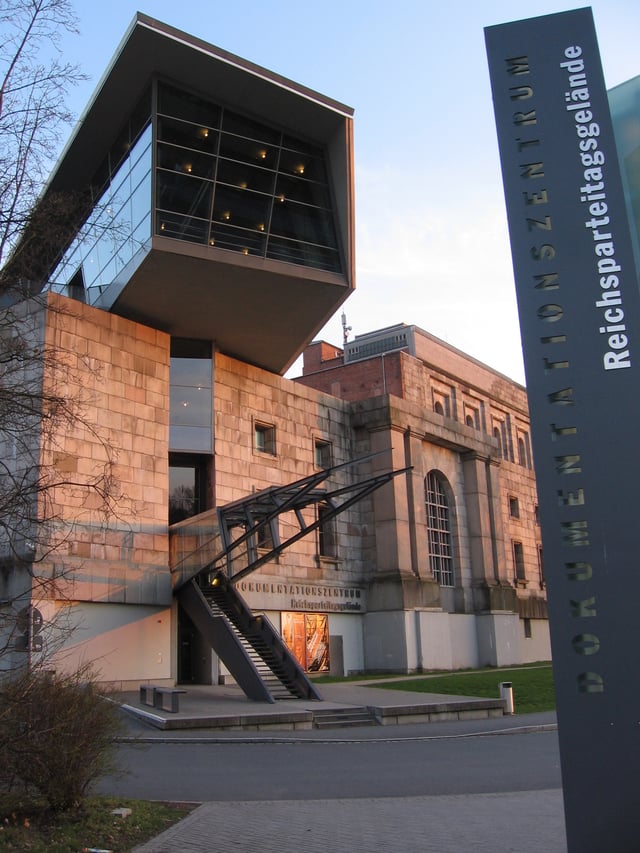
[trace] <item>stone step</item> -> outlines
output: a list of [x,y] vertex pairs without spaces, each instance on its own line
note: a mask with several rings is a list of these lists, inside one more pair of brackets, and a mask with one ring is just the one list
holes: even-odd
[[313,715],[313,723],[315,728],[321,729],[340,728],[377,725],[378,722],[373,712],[369,709],[365,707],[348,707],[350,708],[319,710],[314,710]]

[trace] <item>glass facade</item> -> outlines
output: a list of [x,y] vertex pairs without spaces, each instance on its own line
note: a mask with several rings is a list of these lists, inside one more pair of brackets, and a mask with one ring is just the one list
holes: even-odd
[[640,275],[640,75],[610,90],[608,94],[628,213],[637,270]]
[[212,358],[172,357],[170,373],[170,450],[175,451],[213,453],[212,416]]
[[95,201],[92,212],[50,278],[51,289],[74,295],[84,291],[84,300],[93,305],[106,287],[123,276],[128,280],[133,272],[132,268],[125,269],[139,252],[149,243],[151,232],[152,130],[150,120],[150,95],[147,94],[114,144],[94,177],[92,191]]
[[156,189],[156,233],[163,236],[208,245],[227,250],[337,272],[342,269],[335,228],[324,153],[320,148],[162,83],[158,94]]
[[154,147],[150,89],[117,139],[92,180],[93,210],[50,278],[51,288],[95,304],[109,284],[126,285],[151,244],[152,229],[160,236],[207,245],[226,250],[334,272],[342,271],[323,149],[163,83],[157,83],[155,163],[155,224],[152,219]]

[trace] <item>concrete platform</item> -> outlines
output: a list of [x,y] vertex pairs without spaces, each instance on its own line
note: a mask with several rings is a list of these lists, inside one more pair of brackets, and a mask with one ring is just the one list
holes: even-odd
[[280,700],[273,704],[250,701],[237,686],[181,686],[187,691],[179,696],[179,709],[176,713],[143,705],[137,692],[114,694],[112,698],[119,703],[124,711],[160,730],[203,729],[223,731],[302,731],[314,729],[323,712],[337,711],[339,727],[339,711],[344,710],[344,727],[349,725],[349,715],[355,708],[368,710],[374,723],[382,726],[502,717],[504,713],[504,701],[498,698],[494,699],[410,692],[382,689],[374,683],[344,682],[319,685],[323,701],[291,699]]

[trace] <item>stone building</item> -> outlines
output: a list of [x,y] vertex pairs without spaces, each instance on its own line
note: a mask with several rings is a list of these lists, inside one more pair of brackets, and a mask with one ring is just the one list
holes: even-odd
[[[1,541],[3,613],[27,614],[27,627],[14,645],[14,657],[40,653],[61,623],[70,627],[55,663],[62,667],[93,659],[104,680],[120,686],[214,682],[230,673],[253,693],[265,643],[277,649],[276,657],[301,672],[428,669],[513,663],[550,657],[525,391],[521,386],[411,325],[359,336],[343,350],[311,340],[354,289],[352,110],[139,13],[132,24],[50,178],[42,200],[64,193],[90,198],[79,227],[72,222],[54,257],[43,256],[28,299],[13,307],[13,335],[32,345],[43,399],[75,399],[82,417],[74,421],[35,420],[20,453],[5,443],[3,456],[14,475],[26,469],[47,480],[46,500],[34,496],[32,525]],[[108,514],[95,484],[107,484],[118,501]],[[304,373],[297,382],[282,376],[303,351]],[[238,634],[250,637],[254,652],[245,652]]]
[[415,326],[400,325],[359,336],[341,352],[320,341],[305,350],[303,376],[297,381],[351,402],[351,425],[360,448],[379,453],[395,468],[410,467],[405,482],[398,479],[374,495],[375,571],[369,578],[365,639],[367,667],[421,669],[502,664],[545,659],[550,656],[541,538],[537,518],[537,501],[529,438],[526,389]]

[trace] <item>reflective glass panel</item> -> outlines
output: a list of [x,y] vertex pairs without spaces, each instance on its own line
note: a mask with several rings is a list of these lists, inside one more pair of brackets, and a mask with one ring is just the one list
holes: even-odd
[[180,451],[212,453],[212,431],[210,427],[170,426],[170,449]]
[[218,165],[217,179],[218,183],[222,183],[246,189],[250,189],[272,195],[276,176],[276,172],[234,161],[225,160],[221,158]]
[[209,243],[213,246],[220,248],[243,253],[249,255],[256,255],[264,257],[265,251],[266,237],[258,232],[252,232],[246,229],[236,228],[222,224],[212,224]]
[[158,144],[158,166],[163,169],[194,176],[208,178],[214,178],[215,159],[210,155],[180,148],[174,145]]
[[170,449],[175,450],[184,450],[212,452],[212,362],[210,358],[186,358],[172,357],[170,377]]
[[210,358],[171,357],[171,383],[173,384],[193,387],[198,388],[202,387],[211,388],[212,382],[212,362]]
[[192,177],[171,172],[160,170],[157,174],[157,207],[171,212],[187,214],[200,218],[210,217],[211,203],[212,184]]
[[[73,278],[78,283],[82,280],[87,291],[86,299],[91,305],[104,290],[128,264],[142,244],[150,238],[151,182],[151,129],[150,124],[141,134],[114,174],[52,276],[50,286],[65,293],[64,286]],[[125,145],[131,131],[128,124],[114,147],[113,162],[119,158],[119,145]],[[104,163],[101,175],[91,183],[94,187],[104,179]],[[77,277],[81,269],[81,279]]]
[[266,230],[271,204],[271,199],[265,195],[254,193],[248,190],[239,189],[218,185],[215,194],[213,216],[214,221],[228,224],[262,232]]
[[225,158],[271,169],[276,168],[278,160],[278,148],[263,142],[222,133],[220,145],[220,156]]
[[196,96],[168,85],[164,84],[158,87],[158,112],[169,116],[182,118],[194,123],[213,128],[219,126],[221,110],[217,105],[207,102]]
[[226,132],[265,142],[269,142],[275,144],[279,144],[281,135],[279,131],[275,129],[236,113],[226,109],[223,114],[222,129]]
[[312,243],[335,248],[336,244],[332,218],[328,211],[292,202],[287,201],[283,203],[274,205],[271,224],[271,233],[278,236],[284,236]]
[[202,243],[206,243],[208,239],[209,229],[209,220],[197,219],[193,217],[163,212],[158,212],[156,219],[157,220],[156,229],[161,236],[184,240],[191,242]]
[[215,154],[217,149],[218,141],[218,132],[208,127],[165,117],[158,117],[158,140],[166,142],[192,150]]

